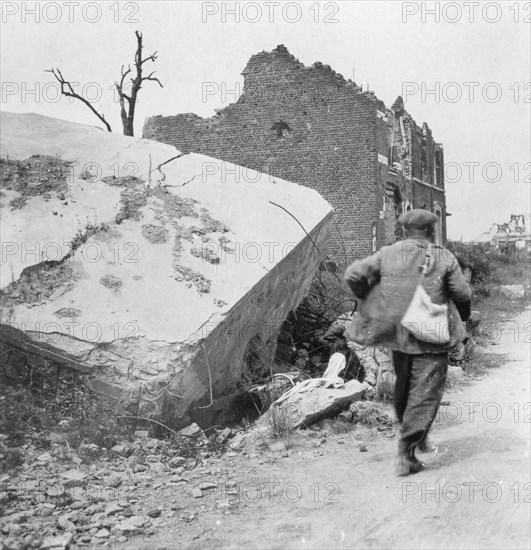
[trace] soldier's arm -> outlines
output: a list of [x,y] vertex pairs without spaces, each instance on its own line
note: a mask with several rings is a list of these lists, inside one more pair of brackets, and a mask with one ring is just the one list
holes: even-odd
[[379,281],[380,277],[381,259],[381,251],[379,251],[365,259],[353,262],[346,270],[343,277],[354,294],[359,299],[364,299],[374,284]]
[[462,320],[465,321],[470,318],[471,310],[471,290],[464,276],[456,258],[452,256],[447,276],[447,281],[448,295],[454,302],[460,315]]

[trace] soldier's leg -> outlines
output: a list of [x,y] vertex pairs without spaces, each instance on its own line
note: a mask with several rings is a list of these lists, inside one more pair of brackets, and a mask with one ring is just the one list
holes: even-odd
[[442,354],[425,354],[412,356],[410,380],[410,390],[406,409],[403,416],[401,441],[403,450],[413,456],[415,449],[419,442],[426,438],[428,432],[436,416],[444,392],[448,365],[448,356],[446,352]]
[[412,356],[396,351],[392,351],[392,358],[396,379],[394,393],[394,406],[398,421],[402,423],[403,416],[407,406],[410,384],[409,386],[410,367],[411,363],[410,359]]
[[[412,356],[394,350],[392,357],[396,377],[394,395],[394,402],[395,410],[400,426],[401,433],[403,429],[403,419],[408,401],[410,389],[410,377],[412,362]],[[398,443],[398,455],[395,467],[397,475],[402,476],[419,471],[418,465],[414,463],[409,454],[407,449],[407,445],[400,436]]]

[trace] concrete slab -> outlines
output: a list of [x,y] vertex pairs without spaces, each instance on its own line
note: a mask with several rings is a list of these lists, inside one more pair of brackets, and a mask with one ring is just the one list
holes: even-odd
[[[315,190],[201,155],[182,155],[173,147],[156,142],[109,133],[96,128],[32,114],[1,113],[2,180],[1,209],[2,257],[0,277],[4,305],[0,321],[92,368],[88,378],[109,386],[109,394],[127,410],[158,417],[166,412],[181,419],[191,404],[232,390],[246,369],[253,369],[253,357],[262,363],[272,360],[281,323],[304,296],[321,258],[299,223],[279,206],[291,211],[321,250],[327,239],[332,208]],[[67,166],[63,174],[57,174],[57,166]]]

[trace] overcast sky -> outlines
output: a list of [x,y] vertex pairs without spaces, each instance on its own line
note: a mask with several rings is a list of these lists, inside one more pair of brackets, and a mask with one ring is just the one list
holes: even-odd
[[140,94],[135,129],[140,136],[145,117],[193,112],[206,117],[235,100],[244,83],[241,73],[251,55],[284,44],[294,56],[307,65],[320,61],[371,90],[390,107],[399,94],[417,123],[427,122],[436,140],[444,144],[447,182],[448,230],[450,238],[472,239],[495,222],[507,222],[511,213],[530,212],[531,151],[531,2],[402,2],[398,1],[300,2],[203,2],[199,1],[81,2],[3,2],[1,43],[2,111],[32,112],[93,125],[100,123],[84,104],[59,97],[52,76],[43,70],[58,66],[67,79],[79,83],[78,87],[106,116],[115,131],[121,131],[118,105],[112,87],[119,76],[121,64],[132,62],[135,46],[134,30],[143,32],[146,54],[158,49],[159,58],[153,66],[165,87],[146,82]]

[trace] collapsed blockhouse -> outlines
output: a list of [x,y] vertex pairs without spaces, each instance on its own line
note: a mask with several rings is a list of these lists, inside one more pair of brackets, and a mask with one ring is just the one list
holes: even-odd
[[274,358],[281,324],[304,296],[321,261],[320,251],[326,244],[333,209],[316,191],[269,175],[246,170],[246,178],[237,177],[242,168],[200,154],[184,153],[167,144],[104,132],[99,129],[32,114],[2,113],[1,206],[2,261],[0,274],[2,297],[1,352],[5,358],[16,357],[2,376],[24,376],[29,369],[46,371],[59,378],[62,370],[74,370],[93,389],[113,400],[126,414],[161,418],[170,415],[185,422],[192,407],[207,407],[214,398],[235,392],[252,370],[268,368]]

